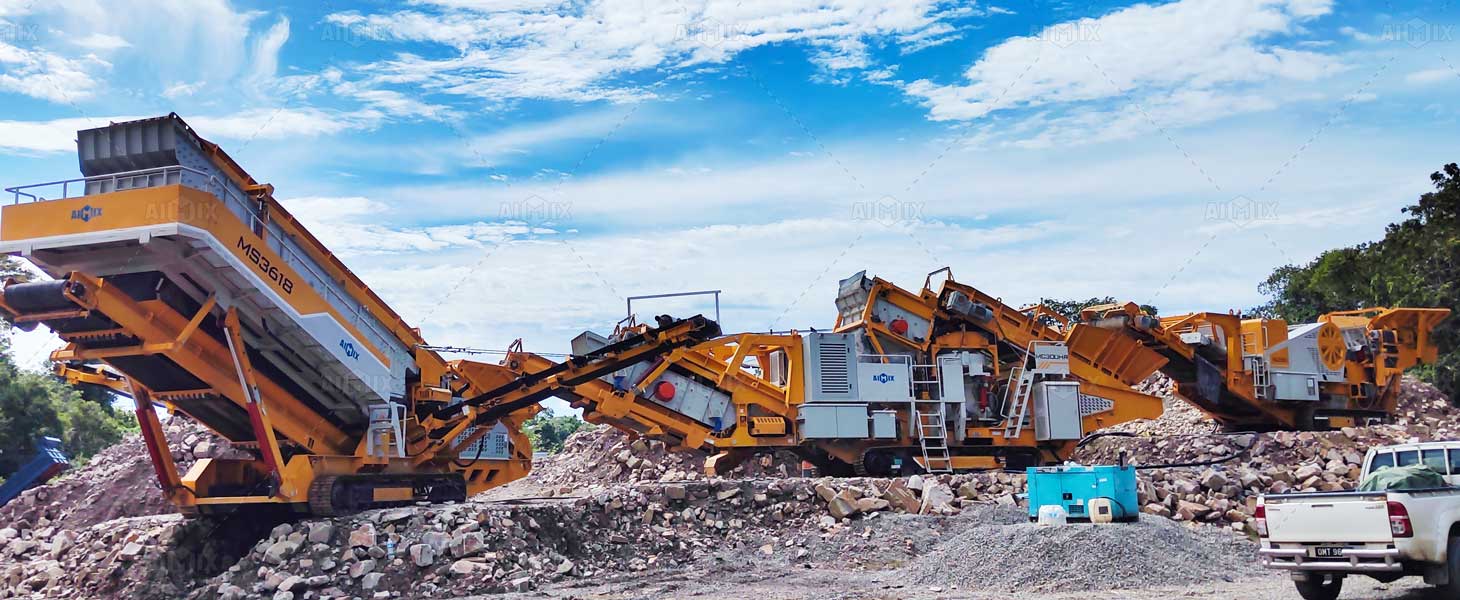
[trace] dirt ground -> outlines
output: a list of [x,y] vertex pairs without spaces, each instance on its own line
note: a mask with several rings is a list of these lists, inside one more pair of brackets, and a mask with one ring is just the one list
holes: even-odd
[[[962,528],[959,518],[904,515],[857,523],[837,533],[762,540],[775,546],[773,555],[763,556],[756,547],[722,548],[684,569],[658,569],[615,577],[611,581],[600,578],[576,579],[550,584],[532,592],[466,597],[485,600],[632,600],[693,598],[707,600],[1082,600],[1093,598],[1142,600],[1199,599],[1301,600],[1287,574],[1263,571],[1231,580],[1184,586],[1052,593],[994,591],[908,584],[898,569]],[[1360,575],[1346,579],[1343,600],[1438,600],[1420,578],[1408,578],[1386,585]],[[540,496],[551,491],[523,480],[495,490],[490,498],[477,498],[491,502],[552,502]],[[949,570],[976,566],[949,564]],[[858,563],[841,565],[851,556]]]
[[[1290,581],[1281,573],[1226,582],[1193,586],[1053,594],[991,593],[970,590],[906,587],[889,574],[877,572],[778,568],[748,569],[696,569],[669,573],[661,572],[604,584],[581,583],[574,585],[552,587],[529,593],[489,596],[495,599],[622,600],[693,598],[708,600],[865,600],[1083,600],[1093,598],[1143,600],[1164,600],[1169,598],[1276,600],[1301,600]],[[1383,584],[1361,576],[1346,581],[1342,599],[1350,600],[1438,600],[1418,578]]]

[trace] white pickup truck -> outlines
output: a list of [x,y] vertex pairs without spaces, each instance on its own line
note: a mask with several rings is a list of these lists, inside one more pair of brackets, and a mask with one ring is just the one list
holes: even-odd
[[[1428,584],[1440,587],[1440,597],[1460,600],[1460,487],[1437,487],[1433,489],[1375,492],[1338,492],[1265,495],[1259,499],[1254,520],[1261,540],[1260,556],[1265,567],[1290,571],[1298,591],[1305,600],[1333,600],[1339,596],[1345,576],[1359,573],[1387,583],[1405,576],[1423,576]],[[1451,486],[1460,475],[1460,441],[1374,448],[1366,456],[1362,472],[1366,478],[1372,470],[1421,462],[1445,476]]]

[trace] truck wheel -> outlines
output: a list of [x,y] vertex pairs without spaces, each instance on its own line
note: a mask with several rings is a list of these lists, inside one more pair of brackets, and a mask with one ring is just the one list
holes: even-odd
[[1460,537],[1453,537],[1449,540],[1447,555],[1449,582],[1445,585],[1437,587],[1438,596],[1449,600],[1460,599]]
[[1295,581],[1297,591],[1304,600],[1335,600],[1339,597],[1342,587],[1343,577],[1336,575],[1326,575],[1315,573],[1310,575],[1308,579],[1301,581]]

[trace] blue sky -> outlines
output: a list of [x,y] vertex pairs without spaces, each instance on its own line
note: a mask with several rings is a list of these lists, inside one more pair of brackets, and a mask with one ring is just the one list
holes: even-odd
[[[7,185],[77,176],[73,131],[115,120],[177,112],[262,180],[361,276],[435,343],[498,348],[521,336],[536,351],[561,352],[578,330],[611,328],[629,295],[720,288],[727,330],[830,326],[837,280],[862,269],[914,288],[939,266],[1015,305],[1045,297],[1120,296],[1159,306],[1165,312],[1238,308],[1259,303],[1257,285],[1276,265],[1309,260],[1324,249],[1376,238],[1428,184],[1428,174],[1456,157],[1460,52],[1452,3],[1303,0],[1185,0],[1155,3],[901,0],[436,0],[270,4],[213,0],[44,2],[0,0],[0,180]],[[709,311],[707,303],[663,303],[645,311]],[[51,340],[37,336],[16,343],[41,357]]]

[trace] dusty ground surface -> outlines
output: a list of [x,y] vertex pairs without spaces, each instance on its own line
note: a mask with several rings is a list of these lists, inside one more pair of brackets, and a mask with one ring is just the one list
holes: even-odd
[[[1023,475],[996,472],[895,478],[799,478],[795,457],[757,456],[723,478],[705,478],[702,453],[677,451],[607,429],[575,434],[562,454],[541,461],[532,476],[459,504],[397,508],[332,518],[185,520],[169,512],[137,440],[126,440],[83,467],[0,510],[0,598],[83,598],[265,600],[440,598],[537,598],[563,600],[663,598],[850,599],[1299,598],[1287,576],[1260,569],[1250,535],[1250,503],[1262,492],[1351,489],[1365,448],[1398,441],[1455,438],[1460,414],[1429,386],[1406,381],[1395,423],[1338,431],[1224,436],[1190,409],[1121,428],[1126,437],[1106,437],[1083,449],[1081,459],[1099,464],[1122,452],[1141,465],[1204,460],[1209,466],[1140,471],[1141,524],[1040,528],[1029,524],[1017,496],[1024,488]],[[231,450],[199,428],[179,421],[167,427],[175,458],[182,465]],[[1433,597],[1419,580],[1385,584],[1354,577],[1343,599],[1413,599]]]
[[[1081,600],[1093,598],[1143,600],[1164,600],[1172,598],[1270,600],[1301,600],[1290,581],[1280,573],[1225,582],[1188,586],[1100,592],[1044,593],[981,592],[976,590],[938,589],[906,586],[881,573],[849,572],[830,570],[760,569],[753,571],[685,571],[608,584],[544,589],[533,593],[491,596],[506,599],[550,598],[566,600],[626,600],[676,598],[694,598],[706,600],[927,600]],[[1431,590],[1416,579],[1383,584],[1364,578],[1350,578],[1345,585],[1343,600],[1434,600]]]

